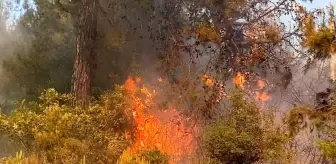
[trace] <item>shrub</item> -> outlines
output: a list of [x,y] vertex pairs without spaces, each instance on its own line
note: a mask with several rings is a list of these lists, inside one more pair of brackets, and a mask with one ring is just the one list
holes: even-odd
[[129,141],[123,135],[126,129],[129,129],[129,119],[124,111],[126,104],[124,101],[124,90],[120,86],[113,92],[104,94],[99,102],[91,103],[89,109],[82,109],[71,105],[73,100],[71,95],[58,93],[53,89],[49,89],[41,94],[40,101],[31,103],[26,103],[22,102],[14,112],[8,116],[4,115],[0,115],[0,134],[4,135],[22,146],[24,151],[29,156],[33,155],[41,161],[45,161],[49,163],[79,163],[85,157],[86,163],[115,163],[124,150],[128,145]]
[[204,146],[213,163],[222,163],[239,164],[260,162],[281,163],[288,162],[289,158],[285,146],[289,138],[274,122],[274,118],[271,112],[261,111],[254,102],[246,100],[242,91],[238,90],[235,90],[230,99],[232,106],[230,109],[226,109],[225,113],[205,129],[204,136]]

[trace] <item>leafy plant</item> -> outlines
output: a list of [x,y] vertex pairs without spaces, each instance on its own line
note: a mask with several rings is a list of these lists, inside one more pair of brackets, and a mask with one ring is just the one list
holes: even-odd
[[118,87],[114,92],[104,94],[99,102],[93,102],[88,109],[82,109],[71,105],[73,100],[71,95],[67,94],[60,94],[53,89],[49,89],[42,93],[39,101],[34,103],[34,105],[24,103],[20,104],[16,110],[10,116],[0,115],[0,133],[6,136],[15,142],[21,145],[28,156],[35,155],[39,161],[43,161],[55,163],[79,163],[85,157],[86,163],[112,163],[116,161],[128,145],[129,141],[123,135],[124,131],[130,127],[128,116],[124,110],[126,105],[123,97],[125,93],[122,87]]
[[208,154],[215,164],[216,162],[223,163],[245,163],[266,162],[275,163],[280,162],[285,163],[290,161],[289,153],[286,149],[285,146],[289,139],[289,138],[279,126],[275,125],[273,114],[275,113],[263,111],[252,101],[248,101],[241,90],[234,90],[230,100],[232,107],[226,110],[224,115],[218,118],[215,122],[211,124],[205,129],[204,140],[204,146]]

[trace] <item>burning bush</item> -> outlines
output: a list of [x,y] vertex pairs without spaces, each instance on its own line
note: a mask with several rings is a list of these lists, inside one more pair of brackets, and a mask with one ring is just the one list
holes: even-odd
[[[156,92],[144,87],[140,87],[141,78],[129,78],[122,87],[118,86],[115,91],[102,95],[99,101],[91,103],[87,109],[78,108],[72,105],[73,97],[69,94],[61,94],[52,89],[46,90],[40,97],[40,102],[25,103],[19,104],[18,109],[9,116],[4,115],[0,115],[0,132],[22,146],[26,155],[25,160],[32,158],[40,163],[42,161],[54,163],[77,163],[84,160],[89,163],[115,163],[118,159],[122,159],[120,163],[140,163],[161,164],[170,163],[175,163],[185,157],[190,157],[194,150],[192,142],[193,138],[190,129],[184,127],[183,123],[185,120],[175,109],[171,108],[160,110],[156,108],[158,104],[155,100]],[[16,160],[16,158],[7,158],[6,161]],[[125,154],[120,158],[121,153]],[[129,150],[125,151],[128,146]]]
[[141,87],[141,79],[137,78],[129,77],[125,84],[123,85],[128,93],[126,98],[130,108],[126,110],[133,114],[132,115],[135,127],[134,141],[130,148],[131,154],[136,155],[139,151],[143,158],[144,156],[150,163],[165,162],[159,152],[161,152],[169,158],[169,163],[176,163],[191,156],[194,150],[192,130],[184,126],[183,122],[187,120],[176,110],[170,107],[162,109],[158,108],[159,102],[156,98],[159,93],[153,90],[153,91],[145,87]]

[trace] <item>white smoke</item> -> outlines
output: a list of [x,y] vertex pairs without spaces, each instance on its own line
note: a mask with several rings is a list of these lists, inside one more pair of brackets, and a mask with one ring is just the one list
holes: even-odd
[[[17,18],[23,14],[18,6],[23,2],[19,1],[17,2],[13,1],[5,0],[2,1],[0,0],[0,78],[0,84],[1,86],[6,78],[3,74],[3,61],[9,58],[14,57],[17,53],[24,54],[30,47],[30,40],[27,36],[28,33],[16,22],[20,19]],[[5,98],[4,94],[0,91],[0,104],[4,103]]]

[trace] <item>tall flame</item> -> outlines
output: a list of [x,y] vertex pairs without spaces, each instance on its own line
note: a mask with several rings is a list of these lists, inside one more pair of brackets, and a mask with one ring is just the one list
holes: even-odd
[[257,91],[256,94],[256,99],[262,102],[265,102],[269,100],[269,97],[267,93],[265,92],[261,92]]
[[[170,160],[169,163],[173,164],[185,157],[190,157],[194,151],[193,142],[193,137],[191,129],[185,128],[183,123],[185,119],[174,109],[170,108],[163,111],[162,110],[148,111],[150,105],[154,103],[153,98],[155,95],[146,88],[139,88],[138,86],[139,80],[134,81],[132,77],[129,77],[127,81],[124,84],[125,89],[130,93],[127,99],[131,105],[133,113],[133,118],[136,126],[135,131],[135,140],[131,148],[131,152],[136,153],[137,151],[141,151],[157,149],[169,157]],[[145,97],[140,97],[137,93],[140,91]],[[160,115],[165,117],[166,121],[162,121],[165,119],[160,119]]]

